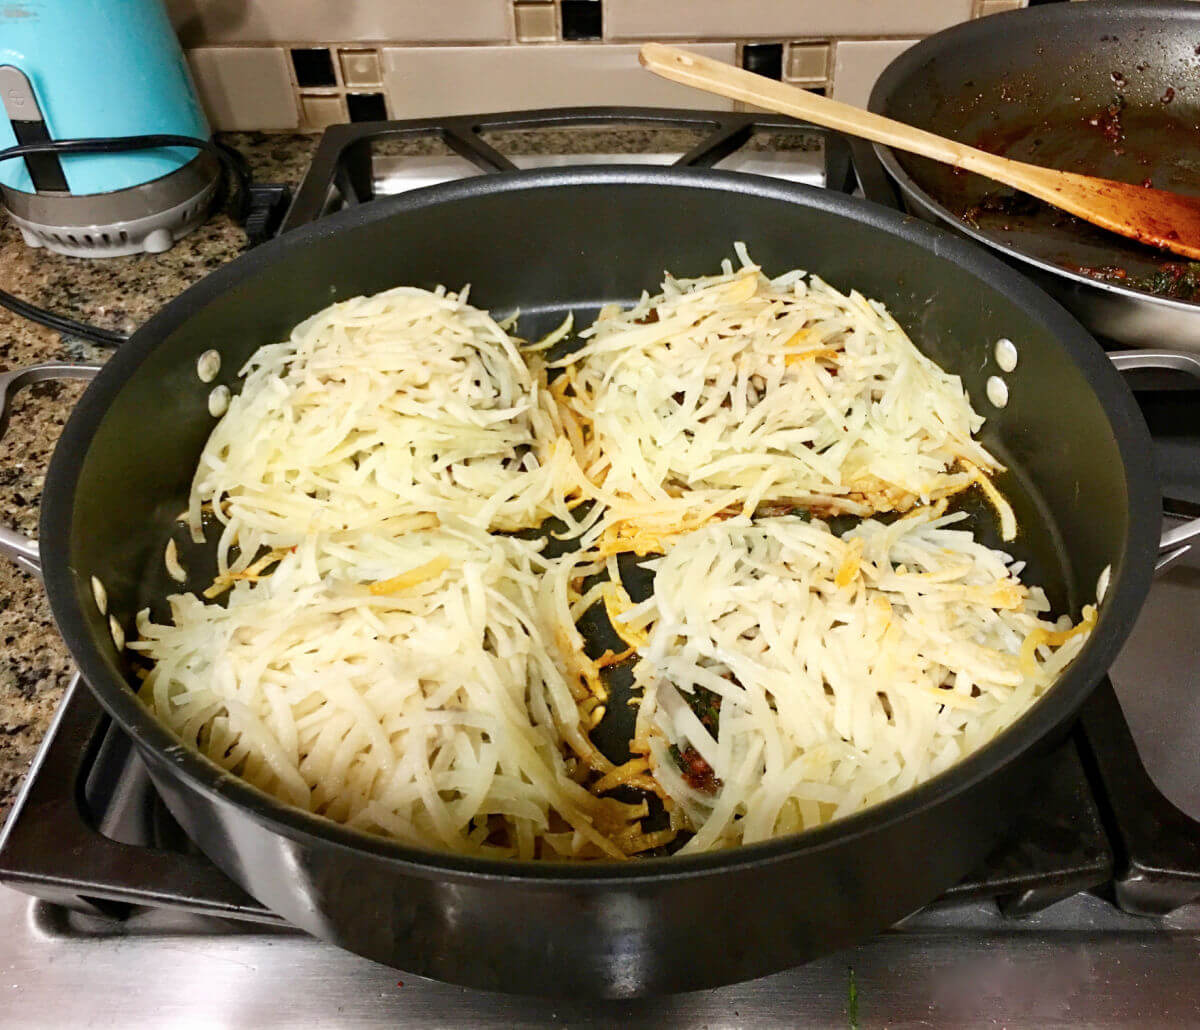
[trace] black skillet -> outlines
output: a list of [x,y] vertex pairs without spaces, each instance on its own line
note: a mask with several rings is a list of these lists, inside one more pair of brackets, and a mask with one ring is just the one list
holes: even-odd
[[[961,877],[988,852],[1023,805],[1049,751],[1120,649],[1147,592],[1158,546],[1159,502],[1145,425],[1120,375],[1080,325],[1039,290],[980,248],[915,220],[829,191],[711,170],[632,167],[593,167],[502,174],[447,184],[364,205],[280,237],[222,268],[163,308],[103,368],[70,417],[45,482],[39,551],[55,618],[89,686],[133,741],[173,816],[217,865],[268,907],[319,938],[415,973],[483,989],[614,997],[709,987],[765,974],[850,945],[924,905]],[[354,832],[288,807],[225,773],[170,736],[141,706],[89,586],[94,574],[107,586],[110,610],[129,632],[135,610],[176,587],[163,573],[163,550],[213,420],[195,367],[199,354],[215,346],[223,356],[219,381],[237,389],[236,371],[257,346],[283,338],[298,321],[333,301],[401,284],[472,286],[472,301],[502,313],[519,306],[527,334],[547,330],[569,310],[586,320],[603,302],[630,302],[668,268],[681,276],[711,272],[741,239],[769,272],[801,266],[885,302],[925,352],[957,374],[988,419],[981,438],[1011,469],[1001,480],[1023,528],[1011,551],[1024,558],[1058,610],[1078,614],[1108,565],[1113,575],[1093,636],[1060,681],[1012,727],[956,767],[895,799],[815,831],[717,854],[605,864],[556,865],[478,860],[425,851]],[[983,400],[998,338],[1015,340],[1021,359],[1007,380],[1011,402],[997,410]],[[991,517],[980,516],[975,528],[994,542]]]

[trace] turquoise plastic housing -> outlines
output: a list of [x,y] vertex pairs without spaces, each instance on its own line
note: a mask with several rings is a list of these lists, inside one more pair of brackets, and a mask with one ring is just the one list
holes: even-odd
[[[16,65],[30,80],[52,139],[166,133],[207,138],[211,134],[162,0],[27,0],[0,5],[0,65]],[[195,157],[196,151],[182,147],[120,154],[63,156],[60,160],[71,193],[85,195],[103,193],[138,185],[168,174]],[[23,160],[0,161],[0,183],[21,191],[34,192]],[[10,123],[0,107],[0,149],[17,143]]]

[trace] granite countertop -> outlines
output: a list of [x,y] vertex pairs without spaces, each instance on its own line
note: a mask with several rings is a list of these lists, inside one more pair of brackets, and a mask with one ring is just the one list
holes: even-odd
[[[0,286],[24,300],[88,323],[129,333],[178,293],[243,251],[244,235],[223,213],[190,233],[165,254],[105,259],[74,259],[27,247],[11,222],[0,214]],[[44,593],[36,580],[0,557],[0,824],[70,678],[73,664],[56,629]],[[0,444],[0,520],[5,525],[35,536],[41,490],[50,454],[70,410],[84,388],[81,383],[48,383],[22,390],[13,406],[8,433]],[[111,352],[30,323],[0,308],[0,372],[46,361],[103,362]],[[224,137],[249,159],[256,181],[299,183],[319,137],[308,135],[271,135],[243,133]]]

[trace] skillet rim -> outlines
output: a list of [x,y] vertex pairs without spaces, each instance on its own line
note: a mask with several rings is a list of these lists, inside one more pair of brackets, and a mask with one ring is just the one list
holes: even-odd
[[[744,173],[663,166],[607,165],[506,172],[440,184],[361,205],[285,234],[229,262],[180,294],[154,315],[110,358],[71,413],[52,458],[45,483],[40,524],[45,585],[55,620],[88,687],[152,765],[183,779],[188,790],[205,795],[209,804],[235,806],[264,829],[305,847],[316,845],[350,851],[391,865],[396,874],[446,880],[465,879],[602,890],[617,886],[642,887],[785,862],[799,852],[817,852],[845,845],[956,796],[1033,749],[1071,718],[1104,676],[1133,625],[1149,587],[1158,538],[1159,492],[1150,462],[1151,438],[1127,384],[1084,328],[1049,296],[983,248],[912,216],[832,191]],[[801,205],[864,224],[912,244],[936,260],[952,261],[1043,323],[1083,374],[1104,410],[1125,469],[1129,501],[1129,527],[1124,554],[1114,560],[1112,580],[1094,632],[1062,678],[1019,719],[982,748],[917,787],[847,817],[800,833],[717,852],[613,862],[562,863],[478,858],[418,848],[351,829],[286,804],[230,774],[177,739],[142,706],[125,678],[113,675],[85,617],[86,574],[73,572],[69,557],[75,492],[87,451],[113,399],[160,343],[196,312],[293,247],[419,209],[479,196],[553,188],[625,186],[696,189],[747,194],[769,201]]]

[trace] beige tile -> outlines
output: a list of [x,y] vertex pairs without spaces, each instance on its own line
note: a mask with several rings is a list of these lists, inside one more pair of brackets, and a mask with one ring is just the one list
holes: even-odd
[[332,125],[348,122],[348,115],[343,97],[339,95],[321,94],[301,94],[301,110],[305,129],[322,129]]
[[811,82],[823,82],[827,79],[829,70],[830,48],[829,44],[793,43],[788,46],[788,51],[785,64],[785,77],[792,80]]
[[365,50],[352,50],[342,49],[339,54],[343,83],[348,87],[373,86],[381,84],[381,67],[378,53],[375,49]]
[[453,42],[504,41],[509,39],[510,0],[317,0],[167,0],[167,9],[185,47],[216,43],[246,43],[341,42],[358,44],[382,41],[403,42]]
[[[393,117],[401,118],[582,105],[641,105],[730,110],[733,103],[654,76],[639,66],[637,45],[567,44],[541,47],[383,48],[384,81]],[[733,62],[736,46],[725,43],[696,45],[693,50],[722,61]]]
[[878,76],[893,59],[919,41],[915,39],[900,40],[858,41],[838,41],[834,47],[832,96],[836,99],[862,107],[866,107],[870,92]]
[[1027,0],[980,0],[977,16],[982,17],[993,14],[1024,8],[1027,4]]
[[557,19],[555,5],[539,2],[528,3],[524,2],[514,4],[515,29],[517,41],[524,42],[552,41],[557,39]]
[[606,39],[702,39],[723,38],[924,35],[972,18],[974,0],[815,0],[616,0],[604,0],[604,27]]
[[282,49],[261,47],[213,47],[187,51],[187,59],[200,100],[214,130],[292,129],[298,126],[296,104],[289,76],[287,56]]

